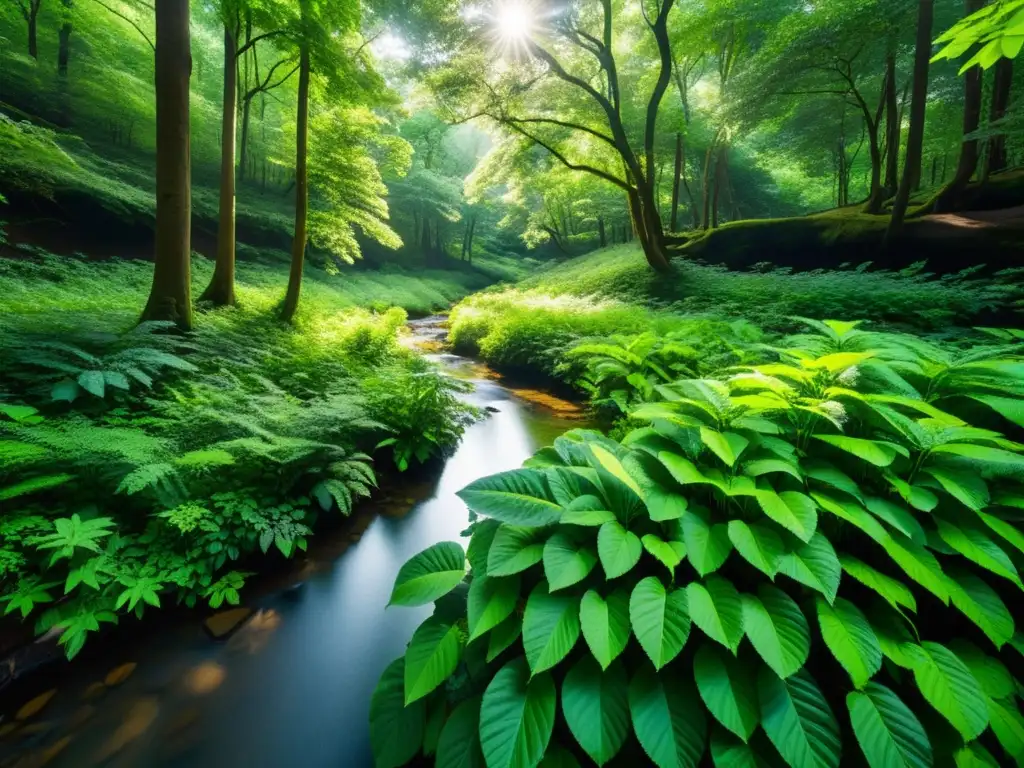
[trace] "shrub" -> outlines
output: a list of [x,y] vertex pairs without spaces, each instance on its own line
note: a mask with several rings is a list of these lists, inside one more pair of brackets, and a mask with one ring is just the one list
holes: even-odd
[[996,765],[1024,759],[1018,654],[1024,651],[1011,608],[1020,604],[1024,447],[1001,434],[1024,423],[1024,353],[1015,334],[966,352],[950,352],[909,336],[863,332],[852,323],[810,321],[815,333],[795,337],[758,362],[735,367],[717,378],[685,379],[653,388],[652,400],[631,411],[639,426],[619,442],[587,430],[568,433],[516,470],[477,480],[459,494],[474,513],[469,547],[447,541],[420,553],[399,570],[391,605],[435,605],[433,614],[415,631],[406,653],[385,670],[371,703],[371,738],[378,768],[402,766],[423,752],[439,765],[538,766],[592,764],[679,766],[785,764],[798,768],[864,761],[871,766]]

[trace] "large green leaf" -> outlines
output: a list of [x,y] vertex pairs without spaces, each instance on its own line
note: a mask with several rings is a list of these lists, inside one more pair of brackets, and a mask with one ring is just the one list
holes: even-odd
[[545,542],[551,531],[545,528],[528,528],[502,524],[495,535],[490,547],[487,562],[487,576],[510,576],[523,571],[542,561]]
[[611,521],[601,526],[598,535],[598,554],[607,579],[612,579],[623,575],[631,570],[639,561],[642,551],[642,545],[640,539],[632,532],[623,527],[618,521]]
[[735,653],[744,634],[743,623],[743,602],[741,596],[730,581],[718,576],[710,576],[702,583],[695,581],[686,586],[690,619],[707,635]]
[[508,577],[492,577],[481,573],[474,576],[469,589],[467,611],[468,628],[471,640],[475,639],[504,621],[514,610],[519,598],[520,580],[519,575]]
[[805,542],[810,541],[816,531],[817,523],[817,513],[814,501],[804,494],[793,491],[776,492],[772,490],[759,490],[756,494],[757,501],[767,516]]
[[757,652],[778,676],[784,678],[791,676],[803,667],[810,650],[810,633],[806,619],[795,602],[782,591],[764,584],[759,590],[758,597],[743,595],[744,631]]
[[659,768],[697,768],[704,753],[706,741],[706,722],[700,700],[692,686],[681,676],[660,675],[652,668],[643,666],[629,683],[629,700],[630,712],[634,730],[641,745],[652,762]]
[[513,613],[493,629],[488,636],[488,645],[486,657],[486,661],[490,663],[509,647],[520,637],[522,630],[522,619],[517,613]]
[[883,541],[883,548],[901,569],[912,579],[931,592],[944,603],[949,603],[948,579],[931,551],[898,534],[894,534]]
[[832,606],[819,596],[817,603],[817,608],[820,630],[826,645],[834,656],[849,674],[856,688],[863,688],[882,666],[882,652],[878,641],[868,621],[861,612],[853,603],[839,597]]
[[683,542],[674,540],[666,541],[654,534],[647,534],[642,537],[642,544],[645,550],[654,557],[669,570],[670,574],[674,574],[675,569],[685,557],[686,551]]
[[795,768],[837,768],[843,755],[838,723],[816,683],[804,669],[784,681],[767,668],[762,668],[758,676],[758,686],[762,728],[789,765]]
[[749,444],[747,439],[738,434],[729,432],[723,433],[704,427],[700,427],[699,432],[701,440],[711,451],[727,465],[732,467],[740,454],[744,451]]
[[591,546],[563,532],[558,532],[548,539],[543,548],[543,563],[545,575],[552,591],[566,588],[579,582],[587,576],[596,564],[597,558]]
[[766,525],[748,524],[740,520],[733,520],[728,523],[728,536],[734,547],[745,560],[772,579],[777,575],[784,552],[784,545],[780,535]]
[[981,579],[965,568],[953,567],[948,568],[950,596],[954,605],[977,626],[981,629],[998,649],[1005,645],[1013,637],[1015,630],[1014,618],[1009,609],[994,589]]
[[980,566],[1021,586],[1021,582],[1016,568],[1004,550],[1000,547],[980,529],[969,526],[959,527],[938,517],[938,532],[943,541],[960,554]]
[[850,692],[847,697],[847,704],[854,733],[870,768],[931,768],[933,761],[932,749],[925,730],[911,709],[889,689],[877,683],[869,683],[863,692]]
[[584,655],[572,668],[566,676],[562,685],[562,710],[567,724],[574,737],[587,754],[601,767],[608,762],[619,752],[630,732],[630,723],[627,673],[620,662],[614,663],[604,672],[593,658]]
[[485,768],[485,763],[479,740],[479,723],[481,700],[479,695],[460,703],[449,716],[442,729],[437,746],[435,768]]
[[757,726],[760,718],[754,667],[732,656],[713,644],[704,643],[694,656],[694,674],[699,692],[709,712],[725,727],[745,742],[749,741]]
[[702,577],[715,571],[723,565],[732,549],[732,544],[729,538],[727,525],[723,523],[711,524],[710,513],[705,509],[693,506],[681,519],[683,538],[689,561]]
[[630,636],[629,597],[625,589],[617,589],[604,598],[595,590],[590,590],[583,596],[580,606],[580,620],[584,637],[591,652],[603,669],[607,669],[626,647]]
[[763,758],[765,749],[771,749],[770,745],[758,745],[761,749],[756,748],[737,739],[721,727],[717,727],[712,730],[711,743],[711,754],[715,768],[766,768],[774,764]]
[[381,677],[371,699],[370,708],[370,737],[375,766],[379,768],[398,768],[409,762],[419,751],[423,738],[426,711],[423,700],[415,701],[409,706],[405,706],[404,681],[405,658],[400,658],[390,664]]
[[471,539],[466,551],[466,555],[474,574],[486,574],[487,566],[489,551],[494,538],[501,525],[499,521],[488,519],[481,519],[474,524]]
[[836,598],[841,578],[841,565],[833,547],[827,538],[822,533],[815,533],[810,542],[803,544],[782,557],[779,566],[779,572],[821,593],[831,602]]
[[931,642],[925,642],[912,648],[911,657],[915,681],[925,699],[957,729],[966,741],[974,740],[983,732],[988,724],[988,711],[982,690],[966,665],[953,652],[941,645]]
[[1000,700],[989,700],[988,705],[992,730],[1000,744],[1010,758],[1019,766],[1024,762],[1024,717],[1021,713],[1015,696]]
[[463,646],[462,635],[458,628],[435,617],[425,620],[414,633],[405,656],[404,680],[405,684],[405,701],[406,705],[429,694],[451,676],[458,664]]
[[505,523],[523,527],[540,527],[558,522],[562,513],[562,507],[554,501],[544,472],[539,469],[523,468],[487,476],[475,481],[456,494],[464,500],[471,510]]
[[634,633],[656,669],[660,669],[677,655],[682,650],[690,631],[686,589],[679,589],[668,592],[657,577],[647,577],[638,583],[631,594],[629,604],[629,615]]
[[389,605],[415,606],[424,605],[434,601],[454,589],[465,578],[465,554],[461,546],[454,542],[441,542],[430,547],[414,556],[401,567],[394,586]]
[[876,517],[884,521],[910,539],[919,544],[925,544],[926,538],[924,530],[913,514],[901,506],[885,499],[870,497],[865,500],[865,507]]
[[579,637],[580,631],[579,609],[580,601],[576,596],[550,594],[546,583],[542,581],[533,590],[528,599],[523,620],[523,643],[527,660],[534,675],[555,666],[571,651]]
[[594,495],[586,495],[575,498],[562,513],[561,525],[573,525],[587,527],[598,527],[609,521],[616,520],[615,512],[610,511],[606,502]]
[[955,639],[950,644],[950,648],[969,669],[988,699],[1001,699],[1013,696],[1017,689],[1016,681],[1004,664],[999,659],[987,654],[974,644],[962,639]]
[[535,768],[541,762],[550,740],[556,718],[556,690],[550,675],[545,673],[531,677],[525,659],[519,658],[509,662],[496,673],[484,693],[480,711],[479,726],[480,743],[488,768]]
[[840,557],[843,570],[860,583],[876,592],[895,608],[905,607],[912,611],[916,612],[917,608],[916,601],[912,592],[901,582],[883,574],[854,557],[845,554]]
[[904,451],[899,446],[889,443],[839,435],[819,435],[812,436],[819,440],[856,456],[878,467],[886,467],[893,463],[896,456]]
[[594,460],[595,468],[602,469],[624,485],[639,498],[643,499],[644,493],[637,481],[633,478],[616,456],[608,450],[597,444],[590,444],[589,449]]

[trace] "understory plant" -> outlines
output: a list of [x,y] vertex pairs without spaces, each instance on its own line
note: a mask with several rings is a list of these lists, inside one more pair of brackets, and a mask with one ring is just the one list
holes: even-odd
[[372,698],[371,737],[377,768],[395,768],[425,756],[440,768],[602,765],[839,767],[999,766],[1024,763],[1024,721],[1020,709],[1024,640],[1015,623],[1024,561],[1024,446],[1011,438],[1024,422],[1024,354],[1018,334],[995,331],[992,343],[954,353],[909,336],[861,331],[855,323],[805,321],[812,329],[715,378],[688,378],[653,387],[651,398],[631,411],[633,428],[620,442],[593,431],[568,432],[517,469],[477,480],[459,493],[472,512],[469,545],[444,541],[415,556],[399,571],[390,602],[401,606],[435,605],[401,657],[386,669]]

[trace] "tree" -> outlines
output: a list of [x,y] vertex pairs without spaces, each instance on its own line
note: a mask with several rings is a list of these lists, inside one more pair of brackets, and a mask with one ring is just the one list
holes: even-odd
[[[910,123],[907,151],[902,180],[893,205],[893,212],[886,238],[890,242],[901,230],[912,190],[915,183],[915,167],[919,176],[924,136],[932,30],[934,11],[934,0],[920,0],[918,16]],[[892,147],[890,151],[898,151],[896,147]]]
[[37,34],[38,16],[41,4],[41,0],[15,0],[22,16],[27,24],[28,52],[31,57],[38,58],[38,49]]
[[281,318],[287,322],[292,322],[298,306],[303,272],[307,235],[308,199],[308,165],[307,161],[309,109],[310,71],[310,42],[308,36],[308,28],[310,21],[309,5],[312,0],[300,0],[302,30],[299,42],[299,73],[296,127],[296,157],[295,170],[296,186],[295,222],[288,284],[281,312]]
[[58,59],[58,65],[57,70],[59,76],[66,77],[68,73],[68,69],[70,54],[70,38],[73,26],[72,21],[72,13],[74,0],[61,0],[61,26],[59,32]]
[[154,276],[150,295],[143,313],[143,320],[172,320],[184,331],[192,328],[192,313],[190,275],[190,237],[191,219],[190,124],[189,87],[191,72],[189,18],[189,0],[156,0],[156,38],[155,61],[156,96],[156,239]]

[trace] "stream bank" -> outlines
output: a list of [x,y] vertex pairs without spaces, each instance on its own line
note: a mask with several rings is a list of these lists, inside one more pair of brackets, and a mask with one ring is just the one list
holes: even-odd
[[89,648],[70,664],[60,663],[0,698],[0,765],[70,767],[91,766],[165,768],[222,768],[235,765],[259,768],[283,766],[368,768],[372,763],[368,732],[370,695],[383,668],[404,651],[410,635],[431,609],[385,609],[397,571],[408,558],[440,540],[460,540],[467,523],[467,510],[454,493],[478,477],[518,467],[535,450],[566,430],[585,425],[580,407],[553,398],[558,410],[532,402],[498,381],[478,362],[436,350],[444,318],[432,317],[412,322],[411,344],[433,347],[429,355],[453,375],[472,381],[475,387],[465,398],[490,415],[468,427],[462,441],[433,481],[384,507],[365,506],[337,536],[315,537],[306,559],[277,579],[277,590],[245,594],[247,613],[224,616],[224,626],[233,631],[223,643],[211,640],[208,628],[171,612],[154,627],[129,629],[116,643]]

